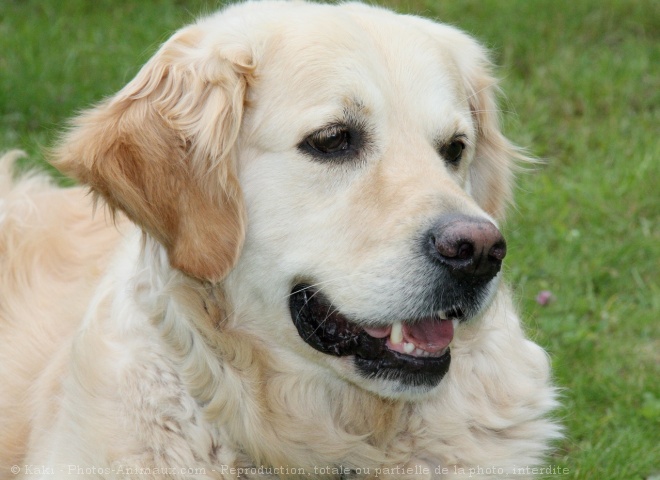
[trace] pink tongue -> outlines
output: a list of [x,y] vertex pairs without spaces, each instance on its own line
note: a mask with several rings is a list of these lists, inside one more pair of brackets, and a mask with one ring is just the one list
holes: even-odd
[[453,339],[454,333],[453,324],[451,320],[441,320],[437,318],[430,318],[415,323],[411,325],[403,323],[403,332],[404,340],[412,342],[418,347],[426,351],[435,352],[439,351],[447,347]]

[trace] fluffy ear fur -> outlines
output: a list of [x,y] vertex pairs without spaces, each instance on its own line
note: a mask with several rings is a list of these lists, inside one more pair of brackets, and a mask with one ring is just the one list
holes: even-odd
[[477,133],[475,158],[470,168],[470,187],[472,196],[484,210],[498,220],[504,220],[506,207],[512,201],[513,179],[513,172],[516,161],[528,161],[522,150],[511,143],[501,132],[499,122],[499,111],[496,101],[496,96],[499,91],[496,80],[490,73],[490,64],[484,52],[480,51],[475,58],[476,62],[465,76],[466,82],[467,99],[476,125]]
[[218,281],[225,276],[237,260],[245,236],[244,205],[236,174],[232,149],[240,126],[248,77],[253,69],[250,53],[239,49],[235,43],[226,49],[203,47],[203,33],[197,25],[182,30],[164,45],[129,84],[115,96],[79,116],[53,153],[52,162],[56,168],[90,186],[95,195],[102,197],[113,210],[120,209],[165,247],[172,266],[194,277],[209,281]]

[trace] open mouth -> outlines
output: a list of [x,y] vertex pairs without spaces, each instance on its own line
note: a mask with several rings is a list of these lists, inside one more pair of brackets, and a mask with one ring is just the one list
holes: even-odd
[[421,318],[407,319],[380,326],[362,327],[339,312],[320,292],[305,284],[299,284],[294,287],[290,296],[290,307],[292,319],[302,339],[309,345],[319,351],[334,356],[353,356],[358,371],[365,376],[397,381],[408,386],[435,386],[448,371],[451,359],[449,346],[453,338],[455,325],[464,317],[460,308],[453,308],[441,313]]

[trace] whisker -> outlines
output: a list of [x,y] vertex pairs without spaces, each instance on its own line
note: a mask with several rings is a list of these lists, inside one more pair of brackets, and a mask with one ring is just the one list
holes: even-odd
[[291,292],[291,293],[287,294],[285,298],[287,298],[293,295],[312,288],[318,288],[319,292],[321,290],[319,286],[340,280],[352,277],[358,275],[358,273],[353,273],[347,274],[341,276],[318,282],[314,284],[308,285],[302,288]]
[[511,110],[495,109],[490,110],[484,109],[480,109],[478,110],[472,110],[471,112],[473,115],[477,113],[503,113],[508,114],[515,115],[516,112]]
[[495,81],[490,83],[482,88],[476,91],[475,91],[463,99],[463,102],[468,103],[469,100],[477,95],[482,92],[492,87],[496,86],[498,82]]
[[333,308],[331,312],[330,310],[330,306],[329,304],[328,309],[324,319],[319,324],[316,328],[305,340],[309,340],[310,337],[311,339],[311,335],[317,332],[335,312],[338,312],[338,308]]

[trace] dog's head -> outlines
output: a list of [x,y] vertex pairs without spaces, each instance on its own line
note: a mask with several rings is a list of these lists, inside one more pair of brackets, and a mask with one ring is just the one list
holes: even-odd
[[501,219],[511,191],[511,160],[522,155],[500,134],[494,98],[496,87],[485,52],[475,41],[455,28],[358,4],[330,5],[270,2],[240,4],[178,31],[119,94],[80,117],[55,154],[55,165],[87,184],[112,207],[120,209],[167,250],[171,266],[200,281],[221,283],[239,321],[285,356],[294,355],[372,391],[391,397],[425,392],[437,385],[449,368],[451,343],[456,325],[475,316],[487,306],[495,290],[506,245],[495,223]]

